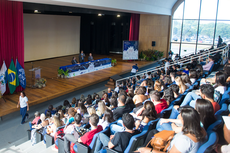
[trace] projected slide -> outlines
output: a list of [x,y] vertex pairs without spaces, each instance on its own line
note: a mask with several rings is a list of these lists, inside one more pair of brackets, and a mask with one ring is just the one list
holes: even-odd
[[123,41],[123,60],[134,60],[138,59],[138,41]]

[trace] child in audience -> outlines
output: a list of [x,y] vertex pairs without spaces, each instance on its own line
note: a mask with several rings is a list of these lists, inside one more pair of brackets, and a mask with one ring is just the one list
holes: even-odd
[[94,135],[99,132],[103,130],[101,125],[97,126],[98,122],[99,122],[99,118],[97,114],[93,114],[90,116],[89,123],[91,127],[91,131],[90,131],[86,133],[82,136],[81,137],[74,135],[70,134],[66,134],[64,137],[64,151],[67,153],[71,152],[70,151],[70,141],[74,143],[78,143],[76,142],[82,143],[88,146],[89,146],[92,141]]
[[121,132],[118,132],[114,135],[112,135],[109,137],[103,133],[101,133],[98,135],[98,139],[97,139],[94,153],[99,153],[102,148],[106,146],[108,146],[108,148],[112,149],[119,152],[124,152],[124,151],[128,145],[131,138],[133,136],[139,133],[138,131],[134,130],[133,131],[134,125],[134,119],[130,114],[126,113],[122,115],[123,126],[125,127],[125,131]]

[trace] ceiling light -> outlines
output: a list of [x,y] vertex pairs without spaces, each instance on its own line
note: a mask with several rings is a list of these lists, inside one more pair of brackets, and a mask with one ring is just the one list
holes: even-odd
[[34,13],[38,13],[38,10],[34,10]]
[[120,15],[117,15],[117,17],[120,17]]
[[98,14],[98,16],[102,16],[102,14]]
[[72,13],[70,10],[69,13]]

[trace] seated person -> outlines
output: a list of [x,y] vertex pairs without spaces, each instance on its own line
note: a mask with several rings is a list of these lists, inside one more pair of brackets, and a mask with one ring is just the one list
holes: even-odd
[[[167,102],[163,99],[161,99],[161,95],[160,92],[159,92],[155,90],[156,91],[152,91],[150,94],[150,98],[154,105],[155,105],[155,109],[158,115],[162,110],[163,110],[167,108],[168,107]],[[142,112],[146,109],[143,107],[137,111],[136,114],[138,116],[142,114]]]
[[76,61],[76,57],[73,57],[72,62],[71,60],[72,65],[77,64],[78,64],[77,59]]
[[31,124],[38,124],[38,123],[40,119],[40,114],[37,110],[34,115],[35,117],[33,121],[32,120]]
[[205,65],[203,65],[203,70],[205,71],[209,71],[214,63],[214,57],[213,56],[209,56],[209,60],[208,58],[209,62]]
[[110,99],[112,95],[112,91],[111,88],[108,88],[107,92],[108,90],[108,98]]
[[60,127],[64,125],[64,123],[65,122],[61,121],[60,116],[60,114],[56,113],[53,117],[53,124],[52,124],[46,128],[48,129],[46,130],[47,134],[51,134],[49,135],[54,136],[55,132],[56,134],[56,130],[59,126]]
[[125,105],[126,101],[126,97],[127,99],[126,95],[122,94],[120,96],[119,94],[118,101],[118,106],[113,112],[113,116],[114,120],[119,120],[117,119],[121,118],[124,113],[128,113],[132,111],[132,107],[131,109],[130,105]]
[[216,102],[214,100],[214,87],[212,85],[208,84],[205,84],[200,87],[200,92],[198,96],[197,94],[193,92],[189,92],[185,97],[181,105],[180,106],[190,105],[191,106],[194,108],[195,108],[196,100],[200,98],[202,98],[208,100],[212,103],[214,109],[214,113],[215,113],[220,109],[220,105]]
[[[214,115],[214,110],[212,105],[210,101],[203,99],[197,99],[196,102],[195,110],[197,111],[200,117],[200,123],[201,127],[207,130],[209,126],[216,122],[216,118]],[[177,133],[181,132],[182,128],[182,124],[179,119],[161,119],[157,125],[156,129],[160,131],[165,130],[172,130],[176,132]],[[173,116],[178,117],[179,113],[180,112],[176,110],[177,107],[175,106],[172,111],[173,114],[174,112],[174,115],[171,114],[171,116]],[[167,124],[162,124],[165,123]]]
[[114,135],[110,135],[110,137],[109,137],[103,133],[101,133],[98,135],[98,139],[97,139],[94,153],[99,153],[102,148],[106,146],[108,146],[108,148],[112,149],[119,152],[124,152],[127,147],[132,136],[133,136],[140,133],[139,131],[135,130],[133,130],[134,126],[134,119],[130,114],[126,113],[122,115],[123,126],[125,127],[125,131],[119,132],[118,132]]
[[99,132],[103,130],[101,125],[97,126],[98,122],[99,122],[99,118],[98,115],[94,114],[90,116],[89,123],[91,126],[91,130],[83,135],[83,136],[80,137],[76,134],[72,135],[70,134],[66,134],[64,137],[64,151],[67,153],[71,152],[70,151],[70,141],[74,143],[78,143],[76,142],[82,143],[88,146],[89,146],[92,141],[94,135]]
[[175,84],[172,84],[170,87],[172,90],[174,94],[174,97],[175,99],[179,97],[180,93],[179,92],[179,86]]
[[[167,150],[168,153],[196,153],[200,146],[204,143],[206,139],[206,135],[207,135],[205,131],[200,125],[200,118],[198,112],[194,109],[190,107],[184,107],[181,109],[181,113],[178,118],[179,118],[180,122],[183,123],[182,131],[175,135],[173,139],[170,144],[169,148]],[[154,148],[147,147],[143,147],[138,149],[138,151],[142,153],[148,152],[153,153],[163,153],[163,151],[159,151],[152,149]]]
[[175,82],[179,87],[179,93],[182,94],[184,93],[187,88],[188,88],[182,80],[180,76],[178,76],[175,78]]
[[197,79],[197,74],[196,70],[193,70],[193,69],[189,71],[189,77],[192,85],[193,84],[194,84]]
[[89,52],[88,61],[93,61],[94,60],[91,52],[90,54]]
[[[154,104],[150,101],[146,101],[144,105],[145,109],[142,114],[142,116],[137,116],[141,119],[140,120],[136,120],[135,125],[135,129],[139,130],[141,133],[144,127],[145,126],[151,121],[157,119],[157,115]],[[131,112],[130,114],[132,115]]]
[[53,105],[49,105],[47,110],[45,112],[45,116],[48,110],[50,111],[53,116],[56,112],[55,108],[53,108]]
[[134,102],[137,108],[139,108],[137,107],[144,105],[142,104],[148,97],[144,94],[146,94],[146,87],[141,86],[136,89],[136,94],[133,98],[133,102]]

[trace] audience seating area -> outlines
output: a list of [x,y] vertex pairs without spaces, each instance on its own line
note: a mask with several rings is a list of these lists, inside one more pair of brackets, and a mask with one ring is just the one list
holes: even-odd
[[[108,109],[114,112],[118,107],[115,106],[120,102],[117,102],[116,99],[119,101],[119,97],[122,94],[126,94],[126,100],[131,97],[131,103],[136,105],[136,108],[140,106],[135,103],[134,95],[138,95],[137,91],[142,85],[146,90],[146,100],[142,102],[144,107],[147,100],[151,101],[151,91],[155,90],[155,84],[157,80],[160,80],[163,84],[161,84],[161,98],[164,99],[166,90],[171,88],[172,84],[179,84],[172,80],[170,84],[164,84],[166,76],[171,78],[171,72],[165,74],[164,72],[160,74],[155,75],[156,70],[152,71],[146,71],[144,75],[148,72],[149,77],[142,77],[142,80],[139,79],[139,82],[136,78],[137,75],[122,79],[117,82],[118,86],[112,92],[111,90],[112,96],[107,96],[111,93],[109,88],[107,94],[105,91],[101,98],[95,98],[91,99],[89,97],[83,101],[84,97],[77,100],[76,99],[77,103],[83,102],[88,109],[88,114],[90,114],[89,108],[93,108],[97,111],[99,111],[99,106],[98,102],[103,101]],[[188,93],[192,92],[199,89],[202,84],[202,79],[207,78],[214,70],[216,71],[222,63],[224,61],[220,59],[213,64],[209,71],[205,72],[199,71],[200,75],[193,84],[192,84],[182,93],[177,97],[173,96],[174,101],[169,101],[168,107],[164,109],[158,114],[156,119],[151,120],[141,129],[139,134],[132,136],[129,141],[128,145],[124,151],[124,153],[129,153],[134,151],[143,146],[145,142],[147,136],[151,130],[156,129],[157,124],[159,124],[161,118],[175,119],[175,115],[174,117],[172,111],[174,109],[175,105],[180,106],[183,101]],[[226,90],[221,96],[221,99],[219,103],[220,108],[215,114],[216,122],[209,126],[206,131],[207,133],[207,140],[198,149],[197,153],[211,152],[216,149],[217,143],[218,145],[221,137],[223,138],[223,135],[220,135],[218,131],[223,127],[222,115],[229,115],[228,104],[230,88],[228,86]],[[36,143],[43,141],[46,145],[47,149],[48,147],[56,145],[58,153],[64,153],[64,142],[63,137],[65,137],[65,133],[63,131],[70,120],[67,116],[68,116],[68,109],[72,107],[75,109],[75,113],[79,113],[79,104],[74,103],[70,103],[65,101],[63,105],[58,108],[56,108],[57,112],[63,111],[65,114],[65,118],[69,119],[64,125],[57,128],[55,134],[62,129],[62,133],[58,135],[51,136],[51,134],[47,134],[46,131],[50,124],[44,127],[43,130],[36,130],[34,136]],[[103,133],[109,137],[111,134],[111,125],[117,125],[122,128],[123,126],[119,123],[123,121],[120,117],[119,119],[111,123],[105,128],[99,132],[94,135],[92,141],[89,146],[85,144],[78,142],[70,142],[70,148],[71,152],[88,153],[93,153],[95,149],[96,143],[98,139],[99,134]],[[228,56],[228,45],[218,50],[212,50],[207,53],[201,53],[197,55],[192,55],[182,59],[175,61],[171,61],[171,66],[182,62],[184,66],[179,68],[177,71],[176,76],[179,77],[186,74],[183,73],[185,64],[191,63],[195,58],[198,65],[198,60],[205,56],[209,56],[221,53],[221,57]],[[119,152],[113,149],[109,149],[107,145],[106,147],[102,148],[101,152],[114,153]],[[28,130],[28,138],[31,139],[32,132],[32,128]],[[137,120],[139,119],[133,114],[138,113],[134,111],[128,112]],[[115,98],[116,103],[117,104],[112,104],[111,97]],[[90,130],[90,126],[87,127],[87,123],[81,126],[85,128]],[[115,96],[114,96],[118,90],[119,96]],[[100,119],[103,119],[103,113],[100,117]],[[156,69],[161,70],[164,66]],[[87,118],[83,116],[86,114],[81,114],[83,118]],[[87,102],[89,98],[91,103]],[[141,122],[144,118],[142,115],[142,117]],[[95,93],[93,97],[97,96]],[[124,106],[128,105],[127,102]]]

